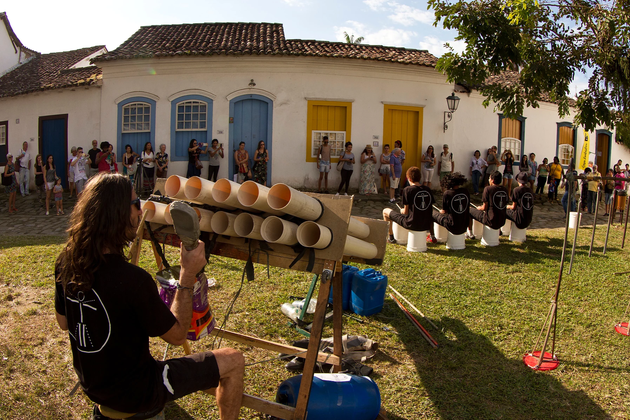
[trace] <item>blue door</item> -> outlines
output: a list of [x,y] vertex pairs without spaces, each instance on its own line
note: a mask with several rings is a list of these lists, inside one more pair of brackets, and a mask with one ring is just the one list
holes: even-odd
[[45,163],[48,155],[52,154],[54,160],[57,176],[62,179],[62,185],[67,188],[67,153],[67,114],[62,116],[44,117],[40,117],[40,131],[39,135],[40,141],[39,148],[41,151],[42,157]]
[[[268,98],[258,95],[245,95],[236,98],[230,101],[230,115],[229,148],[225,148],[228,155],[231,180],[237,171],[235,167],[234,153],[238,148],[240,141],[245,142],[245,148],[248,152],[250,157],[250,169],[253,165],[253,161],[254,153],[260,141],[264,141],[273,160],[272,147],[272,122],[273,102]],[[267,169],[267,179],[268,185],[272,185],[271,180],[271,165],[272,161],[270,159]]]

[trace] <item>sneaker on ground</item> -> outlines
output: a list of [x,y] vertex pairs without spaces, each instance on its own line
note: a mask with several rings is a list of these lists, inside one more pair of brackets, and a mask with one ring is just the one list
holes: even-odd
[[336,196],[339,196],[340,194],[338,192],[334,195]]
[[396,244],[397,243],[396,239],[392,236],[389,236],[387,241],[392,244]]
[[396,200],[394,199],[390,199],[389,202],[391,203],[395,203]]

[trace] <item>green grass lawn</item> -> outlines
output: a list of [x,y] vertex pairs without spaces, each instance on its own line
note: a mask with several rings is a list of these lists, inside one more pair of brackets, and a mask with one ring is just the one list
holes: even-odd
[[[612,228],[606,255],[601,255],[606,228],[598,227],[592,258],[588,257],[591,229],[581,228],[571,275],[567,258],[559,302],[556,349],[561,365],[553,372],[533,372],[522,363],[522,355],[534,345],[547,314],[556,285],[564,235],[561,229],[528,231],[528,241],[521,245],[511,244],[502,236],[500,247],[486,248],[469,240],[464,251],[447,251],[444,245],[430,245],[427,254],[408,253],[403,246],[390,245],[382,270],[389,278],[388,282],[433,320],[439,331],[417,317],[439,343],[439,349],[430,348],[388,296],[382,312],[359,321],[344,317],[344,334],[363,334],[379,343],[379,351],[367,364],[374,368],[373,378],[380,388],[382,403],[390,419],[629,419],[630,365],[628,355],[630,338],[615,333],[612,326],[622,318],[630,297],[627,275],[616,276],[612,273],[628,270],[627,249],[621,250],[621,229]],[[67,335],[55,325],[53,299],[53,263],[63,244],[59,238],[3,237],[0,242],[0,419],[88,419],[92,404],[80,391],[72,397],[68,395],[76,382]],[[304,296],[311,281],[311,275],[272,268],[268,279],[264,265],[256,265],[256,281],[245,284],[227,323],[227,329],[287,344],[302,337],[289,328],[279,306],[293,295]],[[207,276],[216,278],[218,285],[210,290],[210,300],[218,322],[222,322],[229,301],[239,287],[244,262],[212,257]],[[284,369],[284,362],[274,361],[246,367],[246,392],[273,400],[278,384],[293,375]],[[167,406],[168,419],[219,418],[213,397],[199,393]],[[277,356],[266,351],[223,341],[222,346],[231,345],[245,352],[247,364]],[[145,240],[140,264],[152,274],[156,269],[152,253]],[[154,357],[161,358],[166,346],[158,339],[150,340]],[[193,351],[210,349],[215,340],[207,338],[193,344]],[[265,416],[243,408],[242,419],[261,419]],[[180,349],[169,349],[169,356],[184,354]],[[176,260],[175,249],[168,249],[169,260]],[[331,325],[325,326],[324,337],[332,334]]]

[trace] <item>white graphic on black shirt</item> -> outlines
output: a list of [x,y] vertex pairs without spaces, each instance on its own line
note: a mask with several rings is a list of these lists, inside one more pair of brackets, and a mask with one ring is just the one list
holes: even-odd
[[461,214],[465,212],[469,205],[469,201],[467,196],[462,193],[454,195],[451,201],[451,211],[457,214]]
[[420,210],[420,211],[424,211],[428,209],[431,204],[431,197],[429,192],[422,190],[415,195],[414,200],[414,206]]
[[[65,298],[71,302],[78,305],[78,321],[75,326],[69,329],[69,334],[75,341],[77,350],[83,353],[97,353],[103,348],[110,338],[111,330],[111,325],[108,313],[96,291],[93,289],[87,292],[79,291],[76,298],[67,297]],[[67,309],[76,311],[77,308],[71,306]]]
[[494,194],[493,199],[493,201],[494,207],[500,210],[501,210],[505,209],[508,201],[507,192],[503,191],[498,191]]
[[532,193],[528,192],[527,192],[522,196],[521,200],[521,204],[524,210],[530,210],[533,208],[534,202],[534,198]]

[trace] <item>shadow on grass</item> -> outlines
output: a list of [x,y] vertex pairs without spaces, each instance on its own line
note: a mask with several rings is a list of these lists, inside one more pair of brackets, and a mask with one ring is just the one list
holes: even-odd
[[452,339],[431,329],[430,332],[440,345],[439,349],[432,349],[425,342],[423,351],[418,352],[418,342],[410,325],[394,325],[400,332],[400,338],[409,351],[421,353],[413,359],[422,383],[441,418],[454,420],[469,419],[605,419],[612,418],[582,391],[569,391],[549,373],[536,372],[525,366],[521,359],[508,359],[484,336],[473,332],[461,321],[447,317],[441,319],[442,331]]
[[164,412],[165,418],[171,419],[186,420],[194,420],[195,418],[191,416],[182,408],[174,401],[166,404]]

